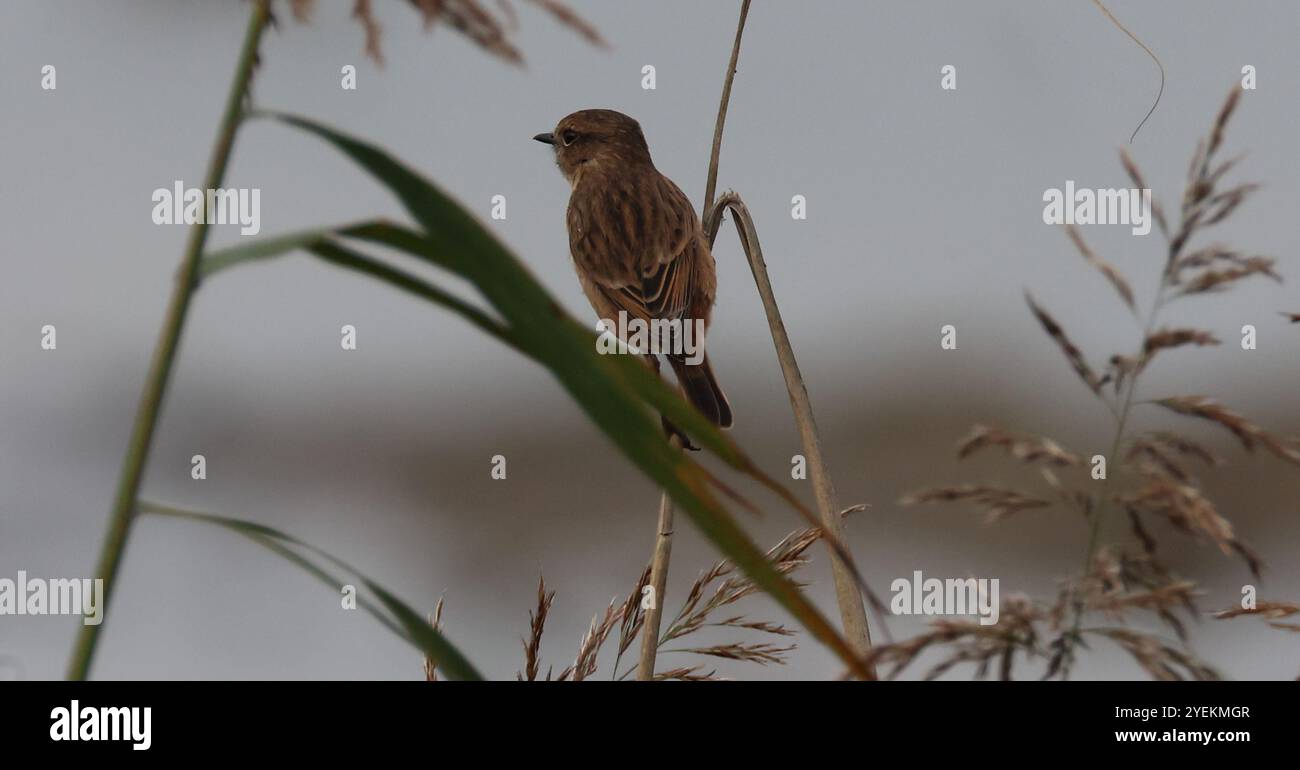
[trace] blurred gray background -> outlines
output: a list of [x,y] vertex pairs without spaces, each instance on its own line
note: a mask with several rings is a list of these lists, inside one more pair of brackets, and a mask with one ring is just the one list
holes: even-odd
[[[996,457],[955,464],[952,446],[977,421],[1048,435],[1084,455],[1108,448],[1112,422],[1033,321],[1021,297],[1026,288],[1059,318],[1093,362],[1135,347],[1140,329],[1104,282],[1040,216],[1045,187],[1127,187],[1117,153],[1152,102],[1159,76],[1149,58],[1087,2],[758,2],[751,11],[727,126],[719,185],[740,191],[754,214],[843,502],[874,504],[850,523],[851,545],[878,591],[899,575],[1000,577],[1002,592],[1054,597],[1056,581],[1080,568],[1086,531],[1075,513],[1030,511],[992,528],[965,507],[900,508],[894,501],[907,489],[972,480],[1033,486],[1028,470]],[[270,523],[355,563],[424,612],[445,596],[444,629],[489,676],[514,677],[539,572],[558,593],[541,651],[556,670],[569,663],[593,613],[627,593],[650,553],[658,492],[609,445],[547,373],[440,310],[300,255],[232,271],[203,287],[193,306],[143,490],[146,498]],[[93,570],[127,435],[187,230],[152,224],[150,193],[179,179],[199,187],[248,11],[236,0],[12,1],[0,4],[0,576],[86,576]],[[525,2],[518,17],[524,69],[496,61],[444,26],[427,35],[406,3],[376,2],[387,66],[369,63],[348,1],[322,0],[307,26],[288,17],[264,39],[256,103],[305,114],[383,145],[440,183],[481,216],[578,318],[592,318],[572,272],[563,220],[568,190],[545,148],[528,139],[576,108],[609,106],[641,120],[657,164],[698,203],[739,2],[573,2],[612,45],[596,50]],[[100,678],[420,678],[418,654],[296,568],[236,536],[187,523],[146,518],[135,528],[94,672]],[[1246,63],[1258,68],[1259,90],[1246,93],[1228,134],[1228,153],[1248,151],[1237,176],[1265,186],[1215,237],[1294,266],[1299,175],[1295,2],[1110,1],[1111,9],[1162,58],[1169,77],[1162,102],[1130,149],[1167,209],[1176,206],[1189,156]],[[1210,393],[1282,434],[1300,433],[1294,408],[1300,336],[1276,311],[1300,311],[1295,285],[1252,280],[1230,294],[1176,302],[1164,318],[1214,330],[1228,345],[1167,353],[1145,376],[1143,396]],[[383,189],[321,142],[277,125],[251,123],[240,132],[225,186],[261,188],[263,235],[402,211]],[[738,416],[734,437],[771,472],[785,477],[799,441],[748,269],[730,228],[719,240],[720,292],[709,349]],[[1139,408],[1138,427],[1180,427],[1220,448],[1229,463],[1205,479],[1209,492],[1268,563],[1262,598],[1300,599],[1300,471],[1265,454],[1251,459],[1216,429]],[[1300,669],[1297,638],[1252,620],[1205,621],[1193,627],[1195,648],[1234,678],[1294,678]],[[0,617],[0,652],[11,656],[7,676],[61,677],[79,620]],[[1206,609],[1231,605],[1249,575],[1239,561],[1160,529],[1171,563],[1204,584]],[[1125,227],[1086,227],[1083,236],[1130,278],[1144,307],[1151,299],[1165,249],[1158,233],[1135,239]],[[840,672],[830,655],[806,638],[787,667],[716,666],[734,677],[823,678]],[[669,611],[715,552],[685,520],[674,547]],[[1143,676],[1124,655],[1099,644],[1077,674],[1095,678]],[[799,525],[767,496],[766,517],[744,523],[766,544]],[[817,603],[835,613],[822,551],[805,574]],[[745,608],[754,618],[788,620],[760,598]],[[359,327],[359,351],[340,350],[341,325]],[[939,350],[941,325],[958,326],[958,351]],[[1244,323],[1258,326],[1258,351],[1235,344]],[[494,194],[508,196],[508,220],[487,220]],[[939,68],[958,67],[958,91],[939,90]],[[340,90],[340,67],[358,66],[359,90]],[[508,481],[489,479],[491,455],[508,457]],[[58,351],[39,349],[43,324],[58,326]],[[207,455],[208,479],[191,481],[189,458]],[[238,227],[218,226],[211,245],[238,243]],[[57,91],[38,87],[43,64],[57,66]],[[808,220],[790,219],[793,194],[807,196]],[[657,91],[640,88],[642,65],[657,66]],[[920,620],[892,620],[897,638],[922,629]]]

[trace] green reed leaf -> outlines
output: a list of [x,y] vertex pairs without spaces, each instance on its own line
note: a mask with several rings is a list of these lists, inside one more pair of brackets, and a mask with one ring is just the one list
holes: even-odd
[[237,533],[287,559],[335,590],[348,582],[333,575],[310,557],[317,557],[352,575],[379,601],[379,606],[358,592],[357,603],[387,628],[420,650],[437,663],[438,669],[451,679],[464,680],[482,680],[481,676],[458,649],[407,605],[387,590],[350,565],[318,548],[276,529],[250,521],[141,501],[137,510],[143,514],[194,521],[218,526]]

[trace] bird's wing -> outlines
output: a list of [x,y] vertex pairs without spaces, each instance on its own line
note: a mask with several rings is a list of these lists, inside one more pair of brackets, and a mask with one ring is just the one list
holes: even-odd
[[608,300],[616,307],[644,320],[682,318],[688,313],[693,295],[696,267],[702,257],[697,251],[705,248],[697,219],[688,198],[672,181],[657,173],[654,180],[655,188],[640,191],[641,195],[604,197],[599,217],[583,216],[583,212],[577,211],[578,220],[571,220],[571,233],[581,232],[582,237],[570,239],[575,259]]

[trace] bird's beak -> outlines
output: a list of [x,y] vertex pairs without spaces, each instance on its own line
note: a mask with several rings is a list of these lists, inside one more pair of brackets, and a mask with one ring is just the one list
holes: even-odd
[[534,140],[540,142],[550,145],[554,145],[555,142],[553,133],[542,133],[533,137]]

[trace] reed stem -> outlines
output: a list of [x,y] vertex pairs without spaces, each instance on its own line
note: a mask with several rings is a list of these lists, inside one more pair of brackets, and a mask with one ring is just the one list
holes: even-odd
[[[661,623],[672,544],[674,507],[671,497],[665,492],[661,497],[658,519],[656,539],[651,564],[649,584],[652,588],[653,604],[646,611],[642,634],[642,641],[636,676],[637,681],[650,681],[654,679]],[[672,440],[676,446],[678,438],[673,435]]]
[[723,133],[733,81],[736,73],[742,37],[750,5],[750,0],[743,0],[739,16],[738,25],[726,76],[725,76],[716,123],[706,186],[705,198],[701,216],[702,223],[706,220],[709,214],[713,209]]
[[702,216],[702,223],[711,248],[720,228],[723,214],[729,207],[737,217],[737,227],[765,312],[802,441],[822,525],[826,531],[834,584],[844,632],[854,651],[865,657],[872,646],[861,591],[853,570],[840,556],[832,544],[844,544],[841,511],[833,484],[823,459],[819,435],[804,382],[800,372],[774,296],[752,221],[743,202],[736,193],[727,193],[715,202],[716,184],[724,127],[744,29],[751,0],[743,0],[732,52],[724,82],[716,124]]
[[[637,669],[637,680],[653,680],[662,610],[662,604],[671,552],[671,540],[673,521],[673,502],[666,493],[661,496],[656,543],[653,553],[650,583],[654,592],[655,605],[646,611],[639,663]],[[707,225],[707,217],[713,206],[723,132],[732,84],[736,71],[741,41],[751,0],[743,0],[735,38],[725,79],[716,121],[701,222]]]
[[[196,284],[197,271],[207,237],[209,216],[206,211],[202,222],[191,225],[185,249],[136,414],[95,576],[104,580],[103,604],[105,613],[101,624],[81,626],[67,671],[68,679],[81,680],[88,676],[103,626],[109,616],[107,610],[127,543],[143,476],[188,309]],[[205,177],[205,189],[220,188],[243,111],[243,100],[253,77],[260,39],[270,19],[270,0],[253,0],[250,17]]]

